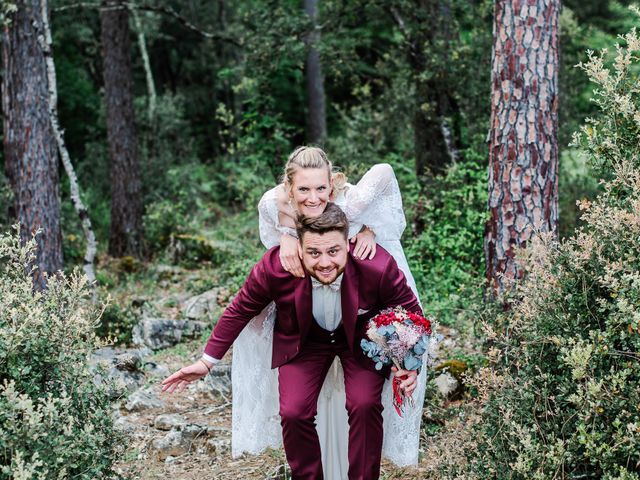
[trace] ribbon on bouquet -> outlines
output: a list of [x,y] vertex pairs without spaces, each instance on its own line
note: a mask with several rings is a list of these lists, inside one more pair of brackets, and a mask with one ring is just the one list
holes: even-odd
[[398,415],[402,418],[402,409],[404,401],[404,396],[400,388],[400,384],[404,377],[394,377],[393,382],[393,401],[392,403]]
[[[413,399],[411,396],[407,397],[402,391],[400,387],[401,382],[408,378],[408,375],[398,376],[394,376],[392,385],[393,389],[393,399],[392,403],[398,415],[402,418],[402,414],[405,401],[405,399],[409,404],[412,408],[414,405]],[[396,368],[401,369],[400,365],[395,359],[394,362]]]

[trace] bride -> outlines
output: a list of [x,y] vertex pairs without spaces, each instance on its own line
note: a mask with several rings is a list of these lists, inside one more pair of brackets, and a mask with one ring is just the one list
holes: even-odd
[[[281,245],[280,256],[284,269],[298,276],[304,275],[298,254],[294,219],[297,212],[312,216],[322,213],[328,201],[332,201],[342,208],[350,223],[349,239],[355,244],[353,254],[363,258],[373,258],[377,243],[393,256],[417,298],[416,286],[399,240],[406,224],[399,187],[392,168],[387,164],[375,164],[355,186],[347,183],[343,174],[333,172],[331,163],[321,149],[314,147],[299,147],[290,156],[284,170],[284,182],[264,194],[259,204],[259,228],[261,241],[266,248]],[[232,413],[232,454],[234,458],[244,453],[258,454],[269,447],[278,448],[282,446],[282,435],[280,426],[277,371],[271,369],[272,339],[276,305],[271,304],[246,327],[234,343],[232,369],[233,404]],[[345,406],[345,391],[341,364],[337,357],[326,379],[319,398],[316,422],[320,442],[325,479],[347,479],[348,418]],[[399,466],[417,464],[420,427],[426,380],[426,368],[422,368],[414,395],[415,407],[405,409],[403,417],[399,417],[392,406],[391,381],[387,380],[382,393],[384,430],[383,455]]]

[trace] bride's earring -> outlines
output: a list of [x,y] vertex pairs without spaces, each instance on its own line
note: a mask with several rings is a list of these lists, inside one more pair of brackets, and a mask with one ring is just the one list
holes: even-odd
[[297,211],[292,202],[292,197],[289,197],[288,204],[290,209],[295,213],[297,213]]

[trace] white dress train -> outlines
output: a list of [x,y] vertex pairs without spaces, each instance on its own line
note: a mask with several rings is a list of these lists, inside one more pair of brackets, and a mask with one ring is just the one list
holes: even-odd
[[[272,303],[244,329],[234,343],[232,369],[232,454],[234,458],[244,453],[258,454],[269,447],[278,448],[282,446],[282,436],[279,413],[278,372],[271,367],[273,329],[276,306]],[[356,185],[347,184],[334,201],[344,210],[350,223],[349,237],[354,236],[364,224],[376,233],[376,242],[391,254],[404,274],[410,287],[417,296],[416,286],[399,240],[406,225],[399,187],[391,165],[378,163],[370,169]],[[317,428],[320,441],[324,474],[327,480],[347,480],[348,418],[345,406],[346,400],[341,362],[336,358],[325,380],[318,401]],[[420,433],[420,425],[426,382],[426,357],[414,395],[415,407],[405,407],[404,417],[399,417],[392,405],[392,381],[386,380],[382,392],[384,432],[383,455],[398,466],[417,464]],[[264,194],[259,204],[259,227],[261,240],[267,249],[279,244],[281,233],[287,229],[279,224],[276,187]]]

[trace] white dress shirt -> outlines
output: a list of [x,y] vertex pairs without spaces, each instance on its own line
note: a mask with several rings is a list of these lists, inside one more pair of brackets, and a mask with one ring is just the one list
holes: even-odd
[[[328,331],[334,331],[340,324],[342,319],[341,298],[341,285],[343,274],[341,274],[329,285],[324,285],[313,277],[311,277],[312,285],[312,312],[315,322],[322,328]],[[202,359],[212,363],[217,363],[219,360],[203,352]]]
[[341,300],[341,293],[340,291],[343,273],[341,274],[329,285],[324,285],[311,276],[312,286],[312,310],[313,316],[317,324],[322,328],[328,331],[334,331],[340,324],[342,319]]

